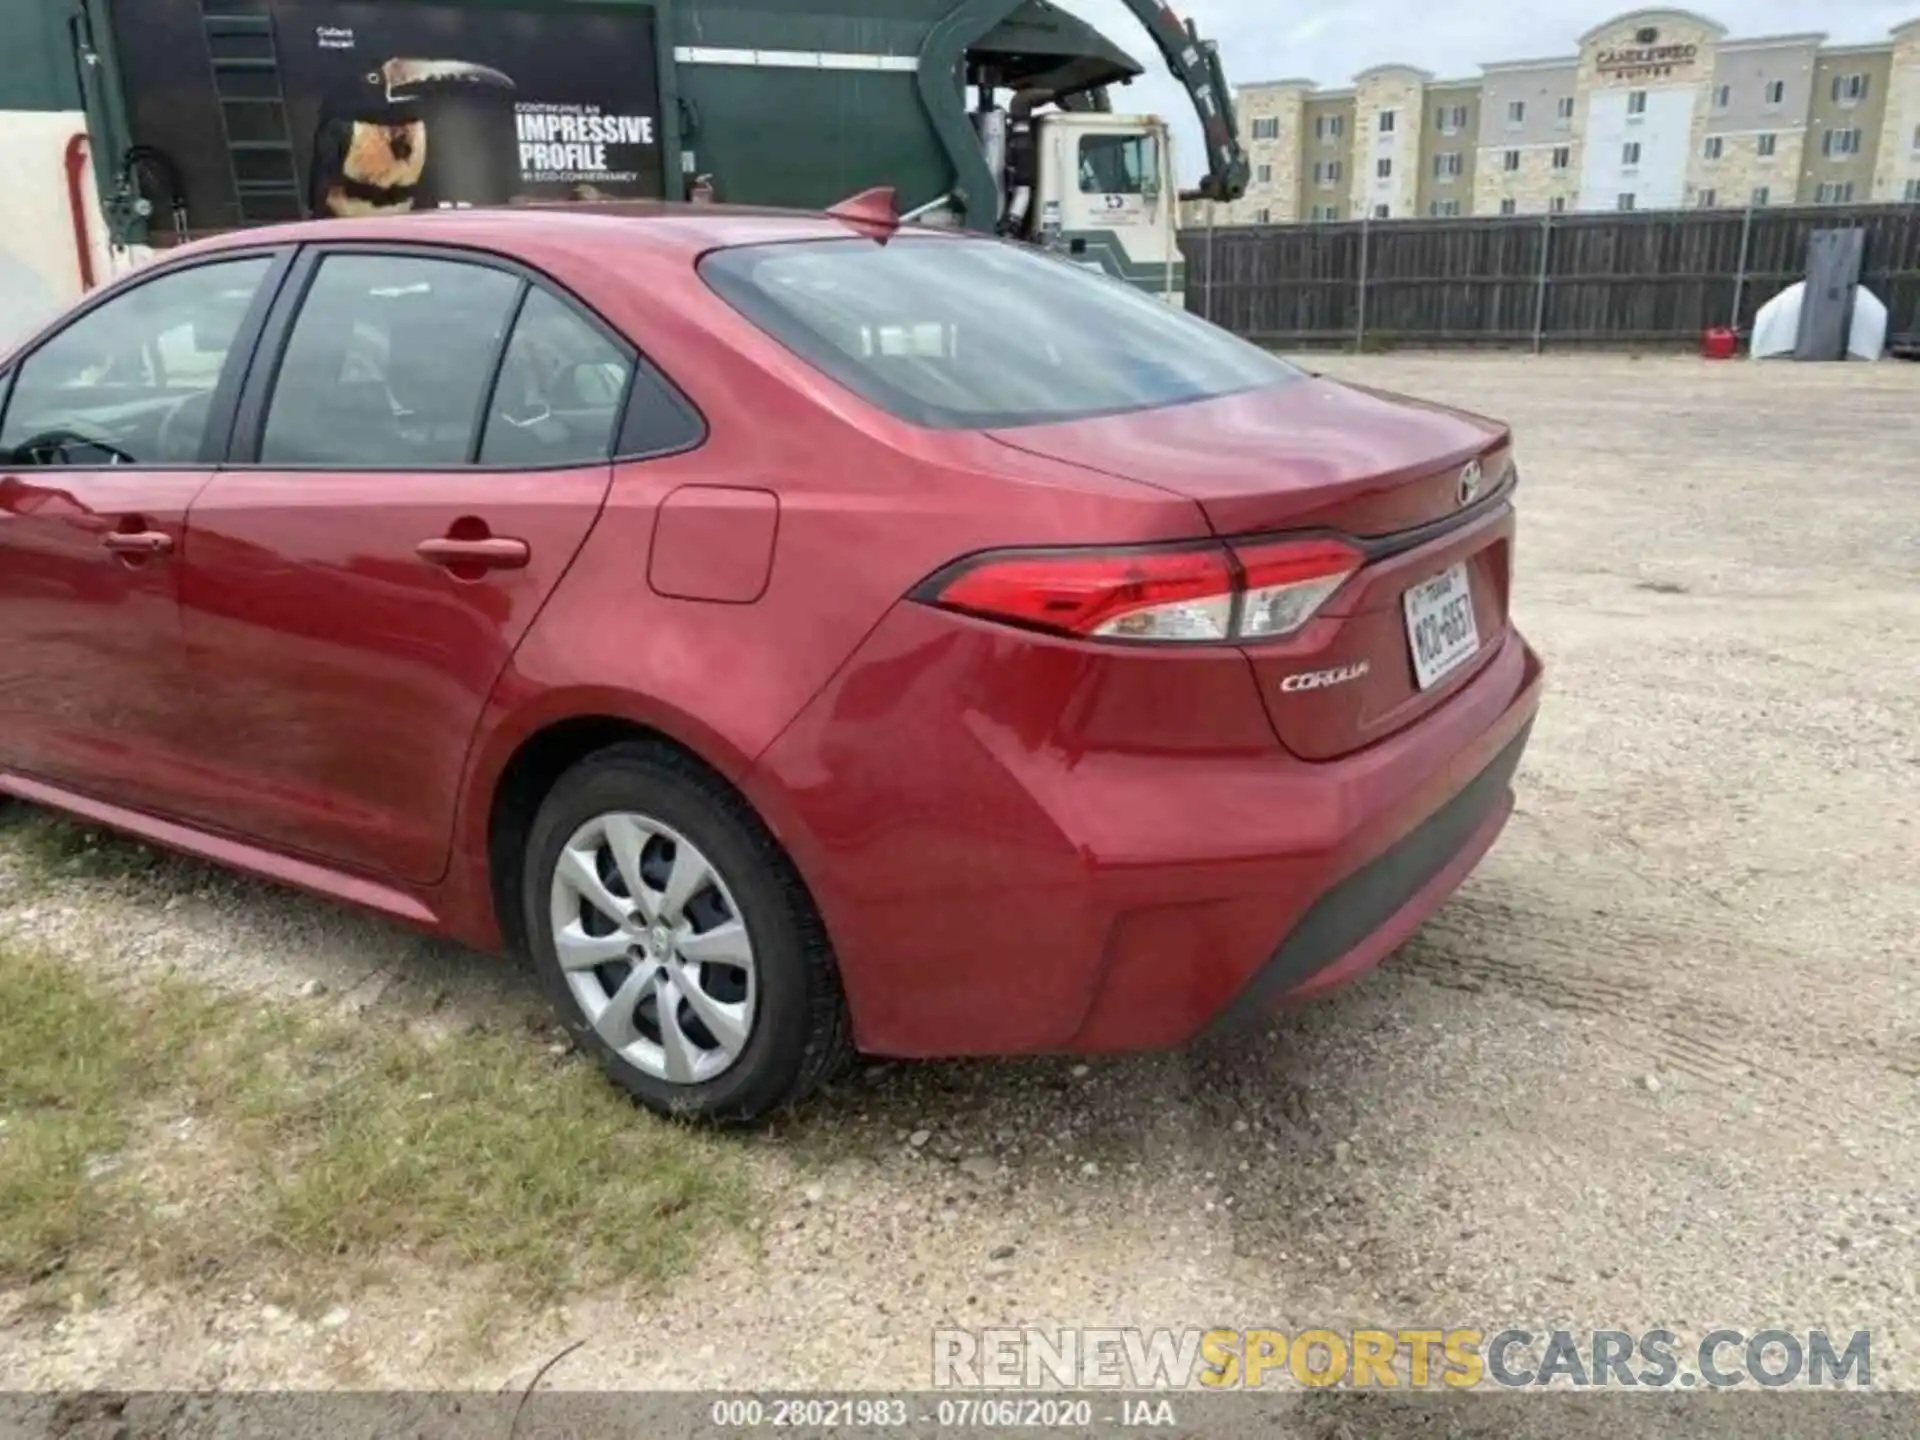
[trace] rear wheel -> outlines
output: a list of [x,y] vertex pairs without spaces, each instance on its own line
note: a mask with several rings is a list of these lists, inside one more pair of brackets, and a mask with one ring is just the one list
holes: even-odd
[[657,1112],[744,1122],[802,1098],[850,1051],[844,1005],[824,930],[791,864],[751,811],[723,784],[674,750],[636,743],[600,752],[564,775],[539,809],[526,852],[523,905],[529,951],[564,1024],[616,1082]]

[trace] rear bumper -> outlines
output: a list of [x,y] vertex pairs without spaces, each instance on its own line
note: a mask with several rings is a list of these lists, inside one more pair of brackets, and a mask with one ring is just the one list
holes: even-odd
[[1531,722],[1466,787],[1385,852],[1335,884],[1315,901],[1235,1000],[1210,1024],[1213,1031],[1229,1031],[1292,1003],[1309,999],[1360,976],[1384,959],[1453,893],[1497,839],[1513,807],[1511,783],[1530,735]]
[[746,778],[749,795],[800,865],[835,946],[860,1048],[900,1057],[1175,1048],[1235,1019],[1323,991],[1380,961],[1447,897],[1494,841],[1511,807],[1509,787],[1538,704],[1542,666],[1518,632],[1507,630],[1485,665],[1435,712],[1336,761],[1303,762],[1278,747],[1252,672],[1237,654],[1146,657],[1026,636],[924,607],[903,604]]

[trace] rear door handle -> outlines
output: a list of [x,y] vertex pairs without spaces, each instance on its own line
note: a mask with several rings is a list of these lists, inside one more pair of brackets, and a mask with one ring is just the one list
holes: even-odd
[[491,569],[516,569],[525,567],[530,559],[530,546],[523,540],[507,537],[465,538],[439,537],[419,542],[415,552],[421,559],[450,569],[472,567]]
[[159,531],[143,530],[128,532],[117,531],[109,533],[102,538],[102,545],[109,551],[117,554],[139,556],[165,556],[173,551],[173,540],[168,534]]

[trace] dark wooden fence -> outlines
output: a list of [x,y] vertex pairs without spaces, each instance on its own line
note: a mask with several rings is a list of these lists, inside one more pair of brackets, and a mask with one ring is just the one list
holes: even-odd
[[1731,325],[1747,333],[1761,304],[1803,277],[1808,236],[1813,230],[1857,225],[1866,231],[1863,283],[1887,303],[1892,335],[1920,333],[1920,204],[1465,218],[1185,230],[1189,308],[1257,342],[1286,346],[1428,344],[1488,344],[1542,348],[1582,345],[1696,345],[1706,327]]

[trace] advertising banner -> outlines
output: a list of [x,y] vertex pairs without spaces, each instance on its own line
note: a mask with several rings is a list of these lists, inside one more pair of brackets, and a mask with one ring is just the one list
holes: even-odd
[[645,5],[557,5],[538,10],[364,0],[275,0],[271,12],[288,125],[308,214],[344,216],[512,201],[657,197],[664,193],[653,9]]

